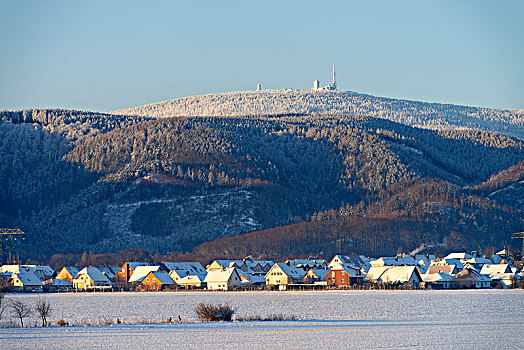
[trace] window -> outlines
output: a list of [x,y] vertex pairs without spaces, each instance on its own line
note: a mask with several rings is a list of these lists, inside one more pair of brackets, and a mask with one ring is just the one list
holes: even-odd
[[341,282],[342,284],[345,283],[345,279],[341,279]]
[[146,282],[150,282],[150,279],[148,278],[146,278]]
[[153,282],[156,282],[156,278],[153,278]]

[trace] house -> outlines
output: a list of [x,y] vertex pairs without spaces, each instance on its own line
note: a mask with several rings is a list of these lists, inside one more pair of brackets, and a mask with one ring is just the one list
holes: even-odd
[[405,286],[409,286],[413,288],[419,288],[422,278],[417,267],[413,266],[392,266],[387,269],[380,277],[380,282],[388,284],[400,285]]
[[387,271],[389,267],[387,266],[371,266],[367,272],[366,277],[367,280],[374,283],[377,283],[381,281],[380,279],[383,274]]
[[439,271],[432,273],[426,273],[421,275],[422,279],[420,286],[421,288],[432,289],[447,289],[456,288],[456,279],[451,275],[441,271]]
[[136,285],[141,283],[144,278],[151,272],[163,271],[165,272],[161,266],[158,265],[154,266],[149,265],[145,266],[137,266],[128,281],[129,284],[133,284]]
[[149,266],[150,264],[146,262],[125,262],[119,269],[115,274],[114,279],[115,283],[127,286],[128,282],[132,275],[135,269],[139,266]]
[[342,264],[347,264],[355,266],[368,271],[371,266],[370,263],[370,259],[367,258],[361,255],[335,255],[333,259],[329,262],[328,267],[330,269]]
[[454,265],[457,270],[460,271],[464,268],[464,263],[459,259],[443,259],[441,260],[436,260],[432,261],[430,266],[439,265]]
[[207,285],[207,290],[231,290],[241,285],[241,280],[240,276],[235,267],[228,267],[223,270],[219,270],[215,269],[208,271],[204,281]]
[[62,268],[56,277],[56,279],[57,279],[61,280],[73,283],[72,282],[74,278],[82,268],[78,267],[67,266]]
[[237,273],[238,272],[241,279],[241,280],[242,285],[255,286],[265,285],[265,280],[264,276],[261,276],[257,274],[248,273],[237,269]]
[[166,269],[173,280],[176,282],[180,279],[189,276],[198,276],[199,280],[203,281],[207,273],[207,272],[200,263],[196,262],[162,262],[162,264]]
[[453,276],[457,279],[458,287],[463,288],[489,288],[491,284],[492,280],[488,277],[483,275],[479,272],[473,268],[470,267],[466,267],[461,271]]
[[38,291],[42,291],[43,285],[39,278],[32,272],[26,272],[14,272],[11,276],[7,281],[7,285],[14,287],[14,290],[23,292]]
[[304,283],[308,283],[309,284],[313,283],[318,284],[325,283],[326,281],[326,276],[329,270],[327,269],[321,269],[313,268],[308,271],[304,277]]
[[103,266],[97,268],[110,280],[114,282],[115,280],[115,275],[120,269],[119,267],[115,267]]
[[492,287],[500,288],[505,289],[511,288],[517,281],[521,281],[522,277],[518,274],[512,272],[510,273],[496,273],[490,276],[490,277],[492,281]]
[[29,272],[34,274],[38,278],[42,281],[53,277],[55,273],[53,269],[49,266],[45,265],[2,265],[0,268],[0,273],[8,272],[13,273],[22,273]]
[[512,273],[511,269],[509,265],[510,264],[485,264],[480,271],[480,274],[490,277],[493,275],[497,274]]
[[177,285],[186,289],[190,289],[201,288],[205,286],[204,279],[202,279],[197,275],[190,275],[178,279],[175,282]]
[[286,263],[275,263],[267,273],[265,276],[266,282],[266,286],[284,286],[290,284],[294,284],[303,283],[304,277],[306,273],[302,268],[298,268],[294,266],[291,266]]
[[56,278],[54,279],[49,279],[45,281],[42,282],[44,289],[44,290],[52,292],[63,292],[72,291],[73,289],[73,284],[74,283]]
[[327,286],[350,287],[363,284],[364,276],[359,268],[355,269],[351,265],[347,264],[341,264],[329,270],[326,276]]
[[167,272],[162,270],[157,270],[155,271],[150,271],[141,281],[139,285],[139,291],[162,291],[175,288],[176,284]]
[[113,285],[113,284],[98,268],[94,267],[85,267],[77,273],[73,280],[73,286],[75,289],[86,290],[111,290]]

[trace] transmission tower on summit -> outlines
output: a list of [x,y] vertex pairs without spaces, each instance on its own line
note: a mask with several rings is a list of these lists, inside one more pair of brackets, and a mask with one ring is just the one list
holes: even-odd
[[336,83],[335,68],[335,64],[333,61],[333,77],[332,86],[332,90],[336,90]]

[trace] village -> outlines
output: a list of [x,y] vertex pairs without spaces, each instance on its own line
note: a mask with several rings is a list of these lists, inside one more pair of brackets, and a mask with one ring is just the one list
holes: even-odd
[[211,290],[222,291],[247,290],[363,289],[451,289],[494,288],[503,289],[523,287],[524,271],[514,266],[512,257],[504,249],[496,254],[488,255],[461,252],[451,253],[444,257],[438,258],[431,254],[399,255],[393,257],[367,258],[361,255],[336,255],[329,261],[318,259],[297,259],[276,262],[248,257],[241,260],[214,260],[204,268],[199,262],[125,262],[121,267],[103,266],[89,266],[85,267],[65,266],[58,272],[45,265],[4,265],[0,267],[0,276],[4,292],[69,292],[92,291],[155,291]]

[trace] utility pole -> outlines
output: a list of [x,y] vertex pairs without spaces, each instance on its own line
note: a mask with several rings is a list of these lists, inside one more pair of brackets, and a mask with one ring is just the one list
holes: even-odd
[[523,240],[523,244],[521,252],[521,257],[522,255],[524,260],[524,232],[515,232],[517,233],[513,233],[511,239],[521,239]]
[[25,234],[22,230],[18,229],[0,228],[0,265],[4,264],[3,263],[3,246],[4,238],[7,239],[12,239],[16,240],[18,236],[19,239],[20,238],[25,239]]

